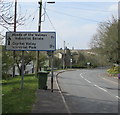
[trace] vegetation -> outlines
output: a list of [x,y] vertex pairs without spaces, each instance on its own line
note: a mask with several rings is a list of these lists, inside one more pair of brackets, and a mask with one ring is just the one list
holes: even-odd
[[[102,66],[106,65],[101,58],[100,55],[99,55],[95,53],[90,53],[93,51],[91,50],[87,51],[78,51],[80,52],[76,55],[73,54],[73,67],[76,68],[87,68],[89,66],[90,68],[99,67],[97,66]],[[87,64],[90,63],[90,65]]]
[[7,52],[5,51],[5,47],[2,47],[2,53],[1,51],[2,59],[2,78],[5,79],[9,79],[9,77],[10,77],[8,73],[11,68],[13,65],[12,52],[11,51]]
[[112,75],[116,74],[115,75],[120,73],[120,66],[114,66],[112,67],[106,71],[110,74],[114,74]]
[[37,82],[37,78],[32,75],[29,75],[24,77],[24,89],[20,89],[21,76],[20,78],[20,76],[13,78],[9,80],[3,80],[2,83],[3,84],[2,89],[2,94],[5,94],[2,97],[2,112],[5,113],[30,113],[32,108],[32,106],[35,101],[35,92],[38,86]]
[[[120,65],[119,55],[120,47],[119,47],[120,45],[118,39],[118,23],[117,18],[116,20],[113,16],[111,22],[110,20],[105,22],[100,23],[98,29],[97,33],[93,36],[93,38],[91,42],[91,46],[92,50],[96,52],[96,53],[102,57],[104,57],[104,61],[105,61],[112,66],[111,68],[106,71],[110,74],[116,74],[120,73],[120,67],[119,63]],[[115,64],[118,66],[113,66]]]
[[105,22],[100,23],[96,34],[94,35],[92,40],[91,43],[91,48],[97,53],[105,57],[106,57],[106,61],[109,63],[119,63],[118,60],[118,52],[119,50],[118,45],[119,47],[118,42],[118,30],[117,32],[118,28],[117,29],[118,25],[118,22],[116,18],[115,20],[114,16],[110,22],[110,20]]
[[[20,51],[16,51],[15,54],[15,63],[13,60],[13,52],[11,51],[7,51],[5,50],[5,46],[2,46],[2,53],[1,51],[2,55],[2,78],[4,79],[8,79],[10,78],[9,71],[10,70],[12,69],[13,65],[16,65],[18,69],[19,75],[21,75],[22,67],[22,63],[21,65],[22,61],[22,52]],[[36,57],[36,52],[30,51],[25,51],[24,54],[24,71],[26,68],[26,66],[32,62],[33,62],[34,66],[35,65]],[[39,65],[42,67],[45,63],[45,59],[46,61],[47,56],[45,52],[40,52],[39,63]]]

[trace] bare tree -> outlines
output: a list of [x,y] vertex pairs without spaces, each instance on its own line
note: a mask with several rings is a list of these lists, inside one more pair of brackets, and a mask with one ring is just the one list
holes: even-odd
[[[14,9],[14,3],[12,2],[8,2],[1,0],[0,1],[0,26],[1,26],[6,29],[9,30],[9,28],[13,27],[14,25],[14,11],[13,13]],[[23,16],[19,13],[17,13],[17,21],[16,22],[17,26],[25,24],[24,23],[25,19],[25,15]]]
[[[9,2],[4,0],[0,0],[0,44],[4,44],[3,38],[4,40],[5,36],[4,32],[7,30],[8,31],[13,30],[14,26],[14,14],[15,16],[14,11],[14,3],[13,2]],[[18,13],[17,14],[16,26],[24,25],[24,23],[26,19],[25,18],[26,14],[22,15],[21,14],[20,12]]]

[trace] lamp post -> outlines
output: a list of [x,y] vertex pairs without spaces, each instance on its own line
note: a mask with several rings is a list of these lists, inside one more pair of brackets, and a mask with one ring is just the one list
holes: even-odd
[[[39,19],[38,28],[38,32],[42,31],[41,30],[41,24],[42,20],[41,22],[42,12],[42,0],[39,1],[41,2],[38,2],[40,6],[39,9]],[[37,51],[36,54],[36,69],[35,71],[36,77],[39,69],[39,51]],[[51,88],[53,93],[53,68],[52,70],[51,83]],[[56,2],[51,1],[53,2],[46,2],[44,3],[54,4]],[[52,69],[53,67],[53,58],[52,60]],[[52,59],[53,57],[53,52],[52,54]]]
[[[118,3],[118,50],[117,63],[119,67],[118,66],[118,71],[120,71],[120,0]],[[118,75],[118,76],[120,80],[120,72]]]
[[[39,19],[38,28],[38,32],[42,31],[41,30],[41,20],[42,8],[42,0],[39,0],[41,1],[37,3],[40,5],[39,10]],[[36,77],[38,72],[39,66],[39,51],[37,51],[36,54],[36,69],[35,71]]]
[[[39,19],[38,28],[38,32],[42,31],[41,30],[41,21],[42,23],[41,19],[42,15],[41,17],[42,13],[42,0],[39,0],[41,1],[37,3],[40,5],[39,10]],[[39,69],[39,51],[37,51],[36,54],[36,69],[35,71],[36,77]],[[51,4],[52,4],[56,3],[52,1],[53,2],[45,2]]]
[[[51,54],[52,52],[51,63],[51,92],[53,92],[53,66],[54,56],[54,52],[52,50]],[[45,3],[53,4],[56,2],[53,1],[49,2],[51,1]]]
[[118,63],[120,67],[120,0],[118,3]]

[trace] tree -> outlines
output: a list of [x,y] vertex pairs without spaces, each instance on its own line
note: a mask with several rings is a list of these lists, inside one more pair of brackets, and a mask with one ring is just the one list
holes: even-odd
[[[9,2],[2,0],[0,2],[0,26],[1,26],[7,29],[8,31],[9,29],[9,28],[14,26],[14,12],[12,12],[12,11],[14,7],[14,6],[13,2]],[[17,27],[19,25],[23,25],[25,20],[25,16],[23,16],[19,13],[18,15],[17,13],[17,22],[16,20]]]
[[100,23],[96,34],[94,35],[90,44],[92,49],[98,53],[103,55],[107,57],[108,62],[115,63],[117,63],[118,59],[118,30],[117,32],[118,28],[118,23],[117,18],[116,20],[113,16],[111,22],[110,20],[105,22]]
[[[10,31],[12,29],[13,31],[13,27],[15,30],[15,26],[14,28],[15,24],[17,28],[18,26],[23,25],[24,25],[25,20],[27,20],[28,18],[26,19],[25,16],[26,18],[26,14],[22,14],[21,16],[21,12],[19,8],[19,12],[17,12],[16,17],[16,22],[15,20],[14,7],[15,7],[13,2],[6,1],[4,0],[0,0],[0,43],[3,44],[1,41],[3,41],[4,37],[5,39],[5,35],[4,31],[7,31],[5,30]],[[21,60],[20,57],[21,59],[21,55],[17,61],[16,59],[16,63],[15,61],[11,64],[14,65],[13,63],[14,63],[18,64],[17,65],[20,71],[21,66],[20,68],[18,65],[20,64],[19,60]],[[29,63],[25,61],[25,64]],[[8,58],[9,61],[9,57],[5,57]],[[8,53],[7,51],[4,52]]]
[[[25,71],[26,67],[30,62],[35,60],[35,52],[30,51],[26,51],[24,54],[24,69]],[[16,57],[15,58],[16,64],[18,68],[19,72],[19,75],[21,75],[22,71],[22,63],[21,65],[22,61],[22,57],[21,53],[23,53],[21,51],[17,51],[16,53]]]
[[4,46],[0,46],[2,47],[2,53],[1,51],[2,57],[2,73],[3,79],[7,79],[9,77],[8,74],[8,73],[11,68],[13,63],[12,58],[12,52],[10,51],[8,52],[6,51]]
[[61,64],[62,60],[57,57],[54,57],[54,61],[53,66],[56,68],[61,68],[62,66],[62,62]]
[[[14,3],[13,2],[9,2],[4,0],[0,0],[0,41],[2,45],[3,43],[3,39],[5,38],[5,34],[4,33],[6,30],[9,31],[12,29],[13,31],[14,25],[14,15],[15,17],[14,10]],[[21,15],[20,10],[18,14],[17,12],[16,27],[17,27],[21,25],[24,25],[24,23],[26,19],[25,18],[26,14],[22,15],[24,14]]]
[[65,57],[65,65],[66,67],[70,67],[70,63],[71,55],[70,48],[69,50],[66,46],[65,52],[66,50]]

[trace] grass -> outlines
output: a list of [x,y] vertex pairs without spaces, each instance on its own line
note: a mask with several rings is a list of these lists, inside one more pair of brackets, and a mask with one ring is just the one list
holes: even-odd
[[24,76],[24,88],[22,89],[20,89],[21,77],[19,76],[6,81],[5,80],[1,83],[3,83],[2,88],[2,94],[5,94],[2,97],[2,113],[30,113],[32,108],[33,103],[34,103],[36,98],[35,96],[35,92],[38,86],[37,79],[36,77],[32,75],[30,76],[26,75],[28,76]]

